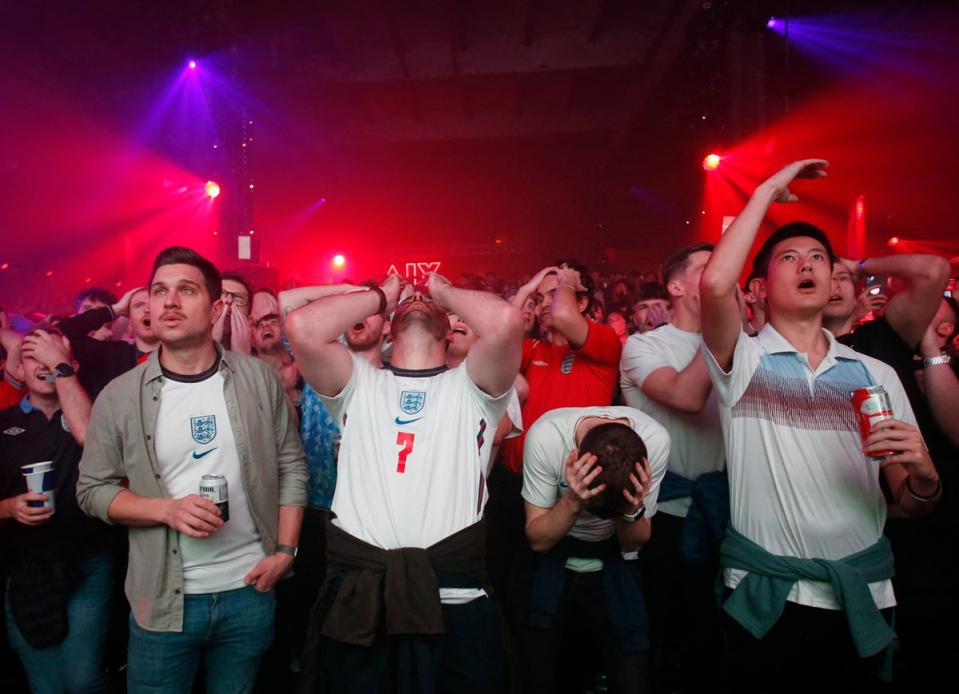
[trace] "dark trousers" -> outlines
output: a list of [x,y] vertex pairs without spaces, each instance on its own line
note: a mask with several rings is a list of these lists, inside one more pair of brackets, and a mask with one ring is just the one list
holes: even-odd
[[381,635],[369,648],[334,641],[325,637],[321,639],[318,673],[318,691],[324,694],[499,694],[506,689],[505,664],[502,650],[500,613],[494,602],[488,598],[482,598],[463,604],[442,606],[445,633],[440,637],[406,637]]
[[[880,683],[878,676],[884,656],[882,652],[870,658],[858,658],[852,641],[845,615],[842,611],[822,609],[787,603],[781,618],[762,640],[755,638],[727,614],[723,613],[723,624],[727,639],[728,691],[738,693],[801,694],[858,694],[888,691],[888,686]],[[891,617],[891,609],[881,611],[888,622]]]
[[326,509],[306,508],[301,529],[298,552],[293,569],[293,575],[279,582],[276,587],[277,604],[275,641],[265,656],[257,680],[257,691],[267,692],[280,688],[291,688],[297,683],[302,649],[306,636],[309,617],[326,572],[326,558],[325,520],[329,513]]
[[722,665],[723,640],[719,612],[715,595],[715,581],[719,571],[718,557],[713,557],[705,566],[691,567],[681,557],[679,548],[684,519],[660,512],[652,518],[652,537],[639,553],[650,620],[650,635],[653,648],[653,673],[654,691],[670,692],[680,687],[688,692],[714,692]]
[[602,572],[578,573],[567,570],[567,580],[557,613],[548,629],[526,627],[520,639],[525,694],[579,693],[594,688],[596,674],[603,672],[607,677],[610,694],[647,692],[649,655],[647,651],[625,654],[613,632],[609,617]]

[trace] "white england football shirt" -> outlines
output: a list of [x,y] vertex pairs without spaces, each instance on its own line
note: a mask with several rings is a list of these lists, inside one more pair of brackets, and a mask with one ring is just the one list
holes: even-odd
[[[657,513],[657,498],[662,479],[666,472],[670,449],[670,440],[665,428],[644,413],[631,407],[612,406],[561,408],[551,410],[538,419],[528,431],[524,451],[522,495],[525,501],[541,508],[552,508],[569,489],[565,476],[565,462],[571,451],[576,448],[575,429],[581,420],[588,417],[600,417],[611,420],[626,419],[645,444],[651,476],[650,487],[644,499],[645,517],[651,517]],[[601,541],[613,536],[616,520],[600,518],[583,511],[567,534],[577,539],[588,541]],[[576,570],[599,570],[602,566],[600,561],[587,562],[575,562],[567,567]]]
[[203,474],[222,474],[227,478],[229,497],[229,519],[218,531],[206,538],[195,538],[179,534],[179,548],[183,562],[184,590],[187,594],[214,593],[244,587],[243,578],[266,554],[250,510],[243,482],[238,454],[223,391],[224,383],[222,374],[218,369],[214,374],[198,382],[180,381],[164,376],[155,437],[155,447],[162,484],[170,498],[177,498],[199,493],[200,479]]
[[[700,475],[724,469],[725,459],[717,389],[712,388],[703,408],[699,413],[685,413],[663,405],[646,395],[642,390],[642,384],[651,373],[666,366],[681,371],[689,365],[702,344],[702,334],[681,330],[668,323],[656,329],[631,336],[627,341],[622,352],[620,385],[627,404],[648,414],[665,427],[671,439],[669,470],[685,478],[695,480]],[[672,515],[686,517],[691,503],[691,497],[659,502],[660,511]]]
[[[837,343],[830,332],[823,330],[829,342],[827,355],[815,370],[811,368],[806,354],[798,352],[768,323],[755,339],[740,333],[729,374],[722,370],[709,350],[704,351],[715,387],[719,392],[731,496],[731,526],[774,555],[833,560],[852,555],[876,543],[882,534],[887,508],[880,486],[878,464],[865,458],[851,397],[854,389],[881,384],[889,395],[895,417],[915,426],[915,417],[896,373],[886,364]],[[819,608],[840,609],[829,582],[799,580],[788,595],[790,601]],[[879,609],[896,605],[891,581],[886,580],[868,584]],[[725,585],[733,589],[746,574],[743,570],[724,570]]]
[[411,547],[426,548],[480,520],[488,495],[486,484],[487,464],[495,430],[511,397],[512,389],[494,399],[471,381],[464,363],[455,368],[414,371],[387,368],[379,369],[353,354],[353,371],[349,382],[336,398],[321,397],[334,420],[342,429],[337,482],[332,506],[336,525],[356,538],[385,549]]

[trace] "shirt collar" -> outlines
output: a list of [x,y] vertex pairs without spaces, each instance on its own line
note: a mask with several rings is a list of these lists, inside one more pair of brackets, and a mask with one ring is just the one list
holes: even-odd
[[21,411],[25,414],[29,414],[33,412],[35,408],[32,405],[29,399],[29,393],[21,399],[19,406]]
[[[793,346],[773,327],[771,323],[767,323],[755,337],[766,352],[771,354],[780,353],[790,353],[799,354],[798,350]],[[859,357],[856,352],[847,346],[837,341],[831,332],[823,328],[823,332],[827,339],[828,343],[826,358],[853,360],[859,361]]]
[[[162,371],[159,360],[160,346],[150,353],[145,363],[146,365],[144,375],[145,382],[147,383],[163,377]],[[219,342],[214,341],[214,344],[220,356],[220,370],[227,368],[231,371],[235,371],[239,357],[235,353],[225,349]]]

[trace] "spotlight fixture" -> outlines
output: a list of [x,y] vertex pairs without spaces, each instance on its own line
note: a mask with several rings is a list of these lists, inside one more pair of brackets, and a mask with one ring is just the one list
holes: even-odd
[[221,193],[221,189],[218,183],[214,181],[210,180],[204,184],[204,192],[211,200],[217,198]]
[[720,155],[714,153],[710,153],[703,159],[702,164],[703,169],[708,172],[713,171],[717,169],[722,159]]

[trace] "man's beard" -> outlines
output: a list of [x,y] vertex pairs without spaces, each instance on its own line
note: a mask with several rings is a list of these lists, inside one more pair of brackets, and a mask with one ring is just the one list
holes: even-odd
[[411,310],[402,315],[399,321],[398,332],[404,332],[414,326],[419,325],[424,330],[430,333],[436,340],[442,340],[446,338],[449,332],[449,325],[448,318],[443,314],[434,315],[425,311],[417,310]]
[[363,331],[354,337],[348,332],[345,337],[348,348],[354,352],[364,352],[378,346],[381,341],[381,335],[372,331]]

